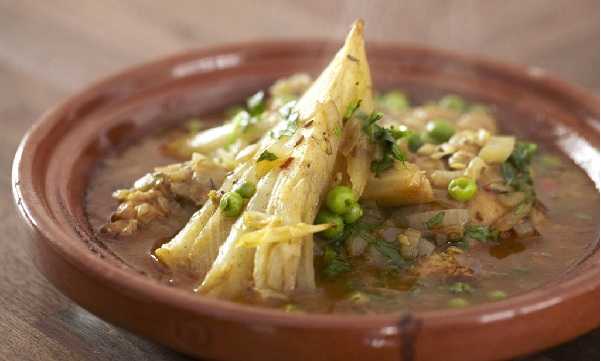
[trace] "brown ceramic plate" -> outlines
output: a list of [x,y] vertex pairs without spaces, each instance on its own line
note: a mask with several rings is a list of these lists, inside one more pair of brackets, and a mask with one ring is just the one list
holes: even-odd
[[[338,45],[322,42],[253,43],[189,52],[131,69],[96,84],[67,100],[44,115],[23,139],[14,161],[13,190],[17,206],[32,236],[32,254],[39,269],[54,285],[80,305],[111,322],[185,353],[213,359],[242,360],[343,360],[354,359],[393,360],[434,360],[443,355],[447,361],[501,359],[533,352],[573,338],[599,326],[599,257],[598,236],[590,240],[590,246],[579,262],[567,267],[563,276],[533,291],[493,304],[485,304],[461,310],[442,310],[392,315],[364,316],[291,314],[210,299],[162,285],[138,274],[116,259],[95,241],[84,211],[85,190],[91,170],[104,154],[154,129],[191,114],[208,113],[238,101],[282,76],[299,71],[318,72]],[[416,94],[436,96],[451,91],[494,104],[505,111],[499,118],[505,126],[527,121],[521,128],[536,136],[559,141],[558,146],[588,173],[598,185],[599,112],[598,99],[581,90],[551,78],[539,69],[521,68],[436,50],[380,44],[369,48],[368,53],[375,82],[378,88],[397,86]]]

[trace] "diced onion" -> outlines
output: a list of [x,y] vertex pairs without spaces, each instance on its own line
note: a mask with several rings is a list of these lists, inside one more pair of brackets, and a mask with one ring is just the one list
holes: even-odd
[[486,166],[486,163],[479,157],[474,157],[469,163],[467,167],[464,172],[464,175],[471,178],[475,180],[479,180],[478,179],[482,173],[482,172]]
[[448,209],[442,211],[431,211],[414,214],[407,217],[409,227],[420,230],[426,229],[426,223],[433,217],[440,212],[444,215],[440,224],[437,225],[437,228],[455,228],[462,229],[469,220],[470,218],[468,209]]
[[510,136],[493,136],[488,141],[480,151],[479,156],[481,158],[487,163],[491,164],[494,163],[502,163],[508,159],[512,152],[514,148],[515,142],[515,138]]
[[464,172],[460,171],[435,170],[431,173],[430,178],[433,186],[437,188],[447,188],[449,183],[454,179],[462,176]]

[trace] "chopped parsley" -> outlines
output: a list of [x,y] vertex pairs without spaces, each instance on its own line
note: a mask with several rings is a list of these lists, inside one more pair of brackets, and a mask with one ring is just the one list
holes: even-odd
[[512,153],[509,158],[509,162],[511,162],[519,171],[524,172],[528,171],[528,166],[529,168],[533,155],[537,152],[538,147],[535,143],[521,142],[517,142]]
[[334,278],[339,275],[343,273],[349,272],[352,268],[350,262],[342,254],[338,252],[332,247],[327,247],[324,252],[323,259],[325,265],[323,269],[323,273],[326,277],[330,278]]
[[400,269],[407,266],[407,262],[402,258],[397,247],[395,247],[395,244],[391,243],[379,238],[373,237],[369,244],[373,246],[379,253],[387,259],[390,265],[397,269]]
[[496,242],[499,237],[499,232],[485,225],[474,224],[466,226],[464,233],[464,238],[469,238],[483,242]]
[[426,221],[424,225],[425,225],[427,229],[433,229],[439,227],[442,223],[444,219],[444,212],[442,211],[437,213],[428,220]]
[[521,191],[526,193],[527,199],[529,201],[535,197],[533,182],[530,171],[530,164],[533,156],[539,147],[535,143],[518,142],[508,160],[501,165],[501,174],[507,184],[517,191]]
[[378,252],[388,260],[389,265],[398,270],[407,266],[407,262],[401,257],[398,242],[392,243],[377,237],[372,232],[379,226],[360,222],[358,222],[344,228],[349,228],[348,234],[346,231],[342,238],[345,239],[353,235],[357,234],[362,238],[370,245],[374,247]]
[[264,150],[260,155],[257,161],[257,162],[266,161],[273,161],[278,159],[278,157],[273,153],[268,151],[268,150]]
[[454,294],[469,294],[473,293],[474,290],[470,284],[463,282],[455,282],[448,287],[449,292],[453,293]]
[[379,148],[380,157],[371,162],[371,171],[378,176],[384,171],[393,167],[394,161],[397,160],[403,162],[406,160],[406,156],[397,145],[396,141],[401,138],[409,134],[407,130],[400,130],[393,127],[387,128],[382,127],[377,124],[377,121],[382,118],[383,114],[378,112],[374,112],[364,118],[363,130],[367,135],[371,143],[376,144]]

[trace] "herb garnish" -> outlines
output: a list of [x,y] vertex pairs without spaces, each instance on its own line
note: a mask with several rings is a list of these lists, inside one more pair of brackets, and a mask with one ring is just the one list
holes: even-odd
[[517,142],[514,149],[509,158],[509,160],[518,170],[523,172],[527,171],[530,164],[533,156],[539,147],[534,143],[521,142]]
[[273,153],[268,151],[268,150],[264,150],[260,155],[257,161],[257,162],[266,161],[273,161],[278,159],[278,157]]
[[347,259],[340,253],[339,253],[331,247],[327,247],[324,252],[323,259],[325,263],[323,270],[324,275],[329,278],[333,278],[343,273],[351,271],[351,265]]
[[453,293],[454,294],[470,294],[474,291],[471,285],[467,283],[463,282],[455,282],[448,287],[449,292]]
[[372,246],[382,255],[387,259],[390,265],[397,269],[401,269],[407,266],[407,262],[401,257],[398,246],[398,242],[392,243],[373,235],[372,231],[378,227],[378,225],[369,224],[360,222],[358,222],[348,227],[350,229],[348,234],[343,235],[344,240],[351,235],[357,235],[364,239],[368,244]]
[[499,232],[485,225],[474,224],[466,226],[464,233],[464,238],[469,238],[477,240],[481,242],[496,242],[499,236]]
[[378,159],[373,160],[371,164],[371,171],[375,173],[377,177],[384,171],[391,168],[396,160],[403,162],[406,160],[406,156],[401,150],[396,143],[397,140],[409,134],[406,130],[399,130],[392,127],[386,128],[380,126],[376,124],[378,120],[382,118],[383,114],[379,112],[375,112],[363,118],[364,120],[363,131],[368,135],[370,142],[376,144],[379,148],[380,155]]
[[526,201],[531,202],[535,197],[535,193],[532,178],[530,172],[530,164],[533,156],[538,148],[538,147],[535,143],[518,142],[508,160],[501,165],[501,173],[507,185],[518,191],[526,192]]
[[439,227],[442,223],[444,219],[444,212],[442,211],[437,213],[424,223],[424,224],[428,230]]

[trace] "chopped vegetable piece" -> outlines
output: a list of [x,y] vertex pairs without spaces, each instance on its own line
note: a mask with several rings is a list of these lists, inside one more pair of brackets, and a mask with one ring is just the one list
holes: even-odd
[[487,294],[488,298],[489,298],[493,300],[499,300],[504,299],[508,296],[507,295],[504,291],[500,290],[496,290],[492,291]]
[[290,313],[298,312],[302,312],[298,305],[294,304],[286,304],[283,308],[284,311]]
[[452,308],[461,308],[469,306],[469,302],[465,299],[463,298],[453,298],[448,301],[448,306]]
[[236,192],[246,199],[251,198],[254,193],[255,193],[256,189],[256,187],[254,183],[250,182],[246,182],[241,185],[235,189],[235,193]]
[[443,222],[445,213],[441,211],[437,213],[433,216],[427,221],[425,223],[426,228],[429,229],[433,229],[439,227]]
[[192,118],[186,122],[185,126],[189,133],[197,133],[203,129],[204,127],[205,129],[205,123],[201,120],[197,118]]
[[255,116],[261,114],[265,109],[265,93],[262,91],[260,91],[255,94],[249,98],[248,97],[247,104],[248,111],[251,115]]
[[451,180],[448,186],[448,192],[451,197],[456,200],[462,202],[468,201],[474,197],[476,193],[478,188],[476,183],[473,179],[466,177],[461,177]]
[[410,151],[415,153],[424,143],[422,135],[421,135],[417,133],[410,133],[407,137],[407,143],[410,150]]
[[395,142],[407,134],[406,131],[394,129],[393,127],[387,128],[382,127],[375,123],[384,115],[381,113],[375,112],[364,118],[363,130],[368,136],[371,143],[376,144],[379,148],[380,157],[372,161],[370,170],[378,176],[384,171],[394,166],[394,159],[403,162],[406,160],[406,156],[401,150]]
[[328,192],[326,199],[326,204],[329,210],[339,215],[343,215],[350,211],[353,204],[356,204],[357,200],[351,188],[344,186],[337,186]]
[[490,228],[489,226],[481,225],[473,224],[475,225],[470,225],[466,226],[464,233],[464,237],[474,239],[483,242],[490,242],[488,241],[496,242],[499,236],[499,232],[495,230]]
[[514,149],[515,141],[515,137],[507,136],[492,136],[480,151],[478,156],[483,159],[487,164],[502,163],[506,161],[510,156]]
[[522,171],[526,171],[531,162],[532,157],[537,152],[538,146],[534,143],[521,142],[517,142],[514,149],[509,158],[509,160],[518,170]]
[[380,99],[382,106],[394,113],[400,113],[409,109],[410,103],[408,97],[403,93],[397,90],[393,90],[383,95]]
[[244,206],[244,201],[241,195],[236,192],[226,192],[221,198],[219,204],[222,211],[226,216],[231,217],[237,217],[242,212],[243,204]]
[[363,215],[363,210],[361,206],[356,202],[352,204],[348,210],[343,216],[344,223],[348,224],[352,224],[358,221]]
[[266,161],[273,161],[278,159],[278,158],[274,153],[270,152],[267,150],[266,150],[262,152],[257,161],[257,162]]
[[361,292],[358,291],[354,292],[347,298],[354,303],[360,304],[364,304],[369,302],[369,296],[366,294],[362,292]]
[[372,237],[371,241],[369,243],[383,256],[387,259],[390,265],[398,269],[404,268],[408,263],[401,257],[399,248],[396,247],[391,243],[379,238]]
[[454,294],[469,294],[473,293],[473,289],[468,283],[462,282],[455,282],[449,286],[449,292],[453,293]]
[[344,223],[342,218],[338,215],[326,210],[322,210],[324,211],[319,212],[315,220],[315,224],[329,224],[332,226],[325,230],[320,233],[324,238],[331,239],[338,239],[343,235],[344,231]]
[[426,126],[427,135],[429,139],[438,144],[443,143],[447,141],[452,137],[455,132],[454,127],[447,121],[443,119],[436,119],[428,122]]
[[329,278],[334,278],[340,274],[348,272],[352,270],[351,264],[341,255],[336,252],[333,248],[329,247],[325,250],[323,258],[325,265],[323,272],[324,275]]
[[459,96],[454,94],[451,94],[444,97],[439,101],[439,105],[442,107],[462,112],[466,109],[466,104],[462,97]]

